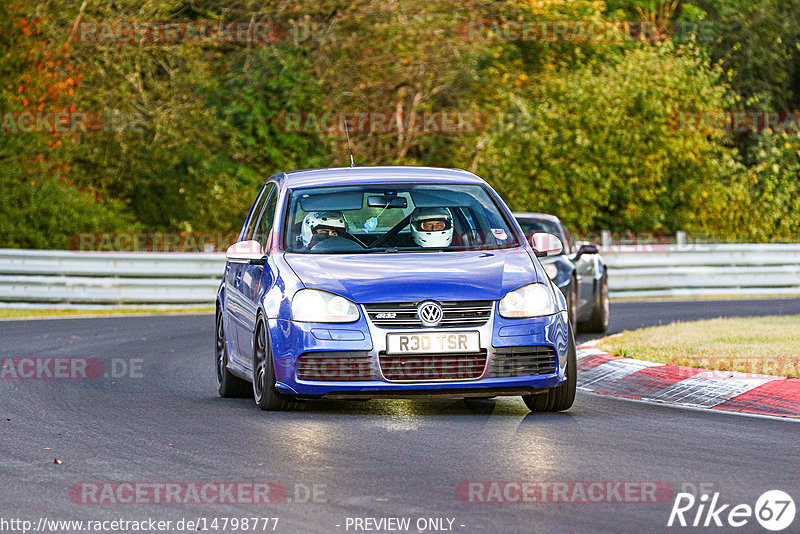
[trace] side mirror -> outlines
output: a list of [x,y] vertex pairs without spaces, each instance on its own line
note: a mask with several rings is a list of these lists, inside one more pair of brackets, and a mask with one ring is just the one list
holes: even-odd
[[542,257],[560,254],[563,250],[563,246],[561,241],[556,235],[540,232],[538,233],[534,233],[531,237],[531,243],[537,257]]
[[228,248],[226,252],[226,261],[233,263],[246,264],[265,265],[265,260],[264,253],[259,242],[254,240],[248,240],[235,243]]
[[587,254],[599,254],[599,249],[597,245],[593,243],[582,243],[579,247],[577,253],[575,254],[574,261],[577,261],[582,255]]

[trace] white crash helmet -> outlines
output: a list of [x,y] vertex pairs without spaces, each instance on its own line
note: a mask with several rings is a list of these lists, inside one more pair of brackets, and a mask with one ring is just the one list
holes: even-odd
[[[453,236],[453,220],[451,212],[448,208],[418,208],[414,214],[410,222],[412,235],[415,243],[425,248],[442,247],[446,247],[450,246]],[[423,230],[422,224],[427,221],[440,221],[444,222],[442,230],[430,231]]]
[[336,230],[340,235],[346,231],[346,221],[342,213],[338,211],[323,211],[319,212],[312,212],[306,215],[302,224],[301,231],[301,238],[304,245],[308,246],[317,230],[321,228]]

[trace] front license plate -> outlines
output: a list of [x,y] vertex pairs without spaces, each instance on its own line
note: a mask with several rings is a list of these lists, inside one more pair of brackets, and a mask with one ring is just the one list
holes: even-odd
[[387,334],[387,354],[443,353],[472,353],[480,351],[480,341],[478,332],[430,332],[432,333],[408,334]]

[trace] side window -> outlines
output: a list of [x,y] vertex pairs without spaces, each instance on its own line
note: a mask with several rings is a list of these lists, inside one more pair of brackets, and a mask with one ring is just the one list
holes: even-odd
[[256,226],[258,222],[265,203],[267,201],[274,186],[271,184],[267,184],[262,190],[260,195],[251,211],[250,217],[242,237],[242,240],[252,240],[254,235]]
[[273,187],[265,208],[257,225],[255,233],[253,238],[261,244],[262,248],[265,248],[272,228],[277,207],[277,202],[278,194],[276,188]]
[[470,207],[459,207],[452,209],[455,217],[454,223],[458,223],[459,229],[457,230],[462,236],[463,244],[471,246],[479,246],[484,243],[478,231],[474,216]]
[[469,226],[468,230],[477,230],[477,225],[476,225],[470,208],[465,208],[467,209],[462,210],[462,212],[467,221],[468,226]]

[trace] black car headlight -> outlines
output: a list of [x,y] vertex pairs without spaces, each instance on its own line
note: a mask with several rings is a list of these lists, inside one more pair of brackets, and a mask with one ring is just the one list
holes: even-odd
[[545,271],[549,278],[555,282],[558,278],[559,272],[558,266],[554,263],[550,263],[543,266]]

